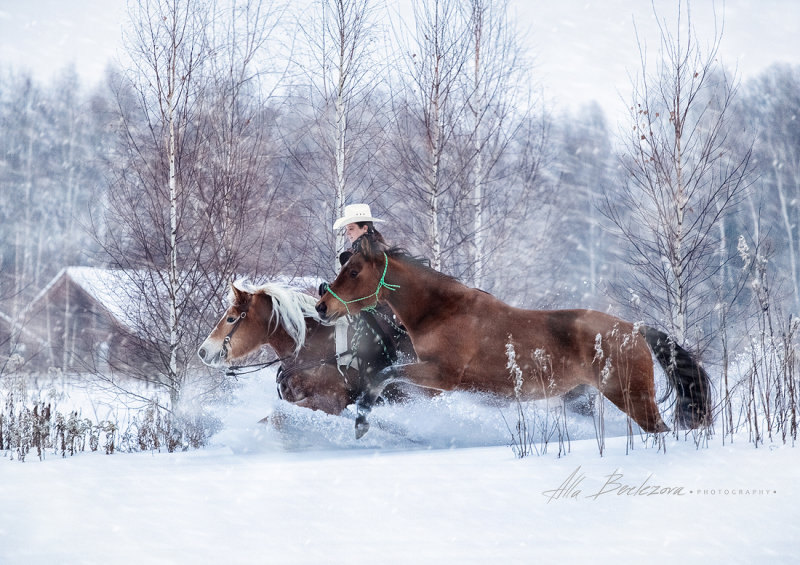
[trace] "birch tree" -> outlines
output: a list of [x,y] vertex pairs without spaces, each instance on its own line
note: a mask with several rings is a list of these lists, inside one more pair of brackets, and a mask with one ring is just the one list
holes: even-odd
[[[467,165],[467,177],[471,195],[472,221],[470,243],[474,286],[482,287],[484,283],[488,236],[491,231],[503,231],[503,226],[498,225],[514,205],[508,199],[509,191],[504,191],[499,185],[498,163],[507,151],[511,140],[531,110],[529,106],[522,107],[517,103],[526,85],[531,84],[522,60],[519,41],[514,27],[510,21],[508,1],[470,0],[468,9],[469,43],[469,63],[465,72],[468,108],[467,117],[471,150],[465,154],[471,163]],[[491,222],[487,221],[491,212],[496,212]]]
[[130,297],[141,309],[134,320],[144,340],[152,340],[153,361],[162,375],[142,375],[161,383],[169,392],[173,406],[178,403],[186,376],[186,353],[181,351],[184,316],[189,309],[181,286],[187,274],[198,268],[186,245],[192,225],[189,215],[193,189],[190,156],[197,146],[192,126],[197,120],[202,97],[201,67],[209,53],[208,35],[211,4],[178,0],[142,0],[130,6],[131,30],[126,42],[131,64],[130,71],[115,84],[121,130],[120,154],[124,160],[115,168],[117,177],[109,192],[109,239],[105,243],[113,265],[123,268],[130,282],[127,291],[139,295]]
[[280,14],[271,3],[258,0],[223,2],[188,0],[143,0],[132,8],[128,48],[131,62],[126,74],[111,79],[116,101],[118,143],[109,165],[113,175],[108,195],[108,209],[101,238],[111,266],[121,269],[126,277],[120,287],[132,306],[127,322],[135,331],[136,350],[142,357],[136,376],[166,388],[173,408],[180,402],[189,374],[204,379],[197,390],[202,394],[213,390],[224,376],[197,369],[196,348],[216,319],[224,287],[247,262],[256,263],[262,249],[269,248],[263,226],[274,200],[276,183],[267,182],[271,148],[268,136],[272,123],[264,107],[265,81],[261,80],[268,43]]
[[329,250],[325,255],[334,274],[339,268],[336,251],[345,243],[343,234],[333,234],[330,227],[335,219],[342,216],[345,204],[357,200],[373,203],[376,197],[374,188],[377,174],[373,156],[380,150],[382,129],[380,110],[374,106],[374,95],[381,81],[380,62],[376,56],[379,25],[376,15],[381,0],[316,0],[310,22],[301,24],[307,55],[301,65],[310,90],[305,102],[310,102],[316,123],[314,129],[306,132],[305,143],[315,148],[310,161],[297,152],[295,161],[300,162],[308,183],[319,193],[309,213],[322,228],[318,248]]
[[[463,13],[456,2],[449,0],[416,0],[413,4],[413,21],[408,28],[402,25],[396,32],[402,55],[401,69],[399,76],[403,78],[400,95],[395,98],[394,119],[397,130],[394,141],[399,160],[405,168],[404,189],[423,208],[426,225],[422,226],[426,241],[425,247],[431,258],[431,266],[438,270],[442,269],[445,240],[449,232],[444,225],[446,215],[442,208],[446,203],[445,198],[457,198],[459,172],[456,157],[456,137],[465,112],[462,74],[466,68],[470,37]],[[413,233],[419,231],[412,225],[409,231]]]
[[736,153],[725,143],[734,118],[730,109],[738,88],[717,61],[722,32],[717,30],[706,48],[701,45],[692,22],[688,2],[678,3],[672,26],[656,12],[660,32],[658,53],[653,70],[644,46],[640,40],[641,70],[633,86],[625,148],[621,161],[624,176],[620,191],[606,193],[603,208],[628,243],[633,276],[629,286],[648,308],[651,315],[658,315],[680,344],[687,344],[691,327],[699,330],[714,304],[710,291],[720,267],[719,250],[719,222],[736,207],[750,183],[752,145]]
[[[199,2],[195,0],[143,0],[131,9],[132,29],[128,46],[131,64],[127,74],[112,81],[117,103],[119,143],[111,165],[114,176],[110,189],[104,244],[111,265],[123,270],[128,281],[120,286],[136,306],[128,322],[135,326],[143,358],[138,376],[168,389],[173,407],[178,404],[196,357],[196,348],[216,317],[223,288],[246,259],[264,245],[261,228],[271,194],[260,191],[265,182],[269,148],[264,139],[270,125],[263,112],[258,69],[276,14],[266,2]],[[205,390],[213,389],[214,375]]]

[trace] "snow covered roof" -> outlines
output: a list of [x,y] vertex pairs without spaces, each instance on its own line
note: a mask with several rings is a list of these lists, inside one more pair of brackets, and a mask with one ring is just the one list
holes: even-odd
[[98,301],[117,321],[128,329],[135,330],[136,326],[132,315],[140,305],[135,298],[139,292],[131,282],[130,278],[121,271],[103,269],[87,267],[70,267],[66,269],[67,276],[84,291]]
[[99,304],[112,318],[126,329],[135,330],[132,314],[137,306],[132,298],[139,293],[134,290],[129,278],[123,271],[81,266],[65,267],[43,288],[32,302],[29,310],[35,309],[36,305],[48,295],[56,285],[66,278],[76,285]]

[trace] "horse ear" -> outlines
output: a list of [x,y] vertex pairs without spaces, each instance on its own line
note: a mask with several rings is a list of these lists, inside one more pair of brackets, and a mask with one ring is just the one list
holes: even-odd
[[240,306],[248,305],[250,301],[252,295],[249,293],[238,288],[235,283],[231,283],[231,291],[233,306],[239,307]]
[[343,266],[350,258],[353,254],[351,251],[343,251],[339,256],[339,260],[340,266]]

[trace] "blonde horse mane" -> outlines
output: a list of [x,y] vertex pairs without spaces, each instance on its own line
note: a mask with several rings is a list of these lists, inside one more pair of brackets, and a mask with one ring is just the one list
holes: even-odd
[[239,279],[233,283],[228,296],[229,303],[235,306],[237,301],[234,289],[252,295],[260,294],[272,297],[272,315],[269,322],[281,325],[295,343],[295,354],[302,348],[305,342],[306,330],[306,317],[320,321],[315,306],[317,299],[309,295],[283,284],[273,282],[257,285],[251,283],[245,279]]

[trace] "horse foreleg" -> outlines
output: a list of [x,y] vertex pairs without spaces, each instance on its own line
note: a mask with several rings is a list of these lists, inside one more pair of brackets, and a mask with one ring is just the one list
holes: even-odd
[[459,379],[442,379],[442,374],[438,365],[428,362],[406,364],[389,366],[382,370],[369,380],[365,390],[361,393],[356,401],[356,410],[357,414],[355,426],[357,439],[361,438],[369,429],[369,424],[367,420],[367,416],[377,400],[389,384],[400,382],[407,382],[425,388],[441,390],[451,390],[458,385]]
[[357,398],[355,404],[356,409],[355,432],[356,439],[360,439],[369,429],[369,423],[367,420],[367,416],[386,387],[397,379],[390,375],[392,367],[387,367],[379,372],[378,374],[366,379],[364,388]]
[[406,364],[394,365],[385,368],[370,378],[366,386],[366,390],[361,395],[366,401],[361,404],[374,403],[388,385],[401,382],[409,383],[424,388],[440,390],[452,390],[459,384],[458,378],[449,380],[442,378],[442,372],[437,364],[428,362],[419,362]]
[[331,415],[340,415],[350,401],[346,394],[335,394],[331,396],[318,396],[318,395],[307,397],[295,403],[296,406],[324,412]]

